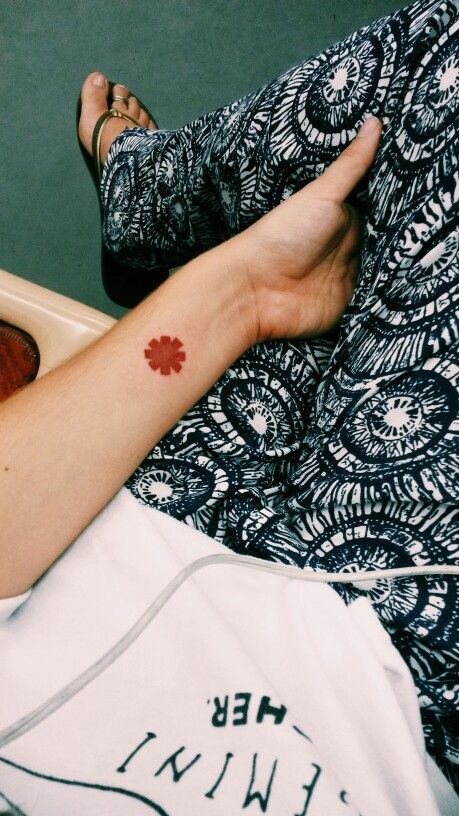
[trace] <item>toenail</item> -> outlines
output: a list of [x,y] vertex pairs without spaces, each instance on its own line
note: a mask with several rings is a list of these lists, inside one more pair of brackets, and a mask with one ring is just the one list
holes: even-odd
[[92,84],[97,86],[100,87],[105,87],[106,80],[104,76],[103,75],[99,73],[94,76],[92,80]]

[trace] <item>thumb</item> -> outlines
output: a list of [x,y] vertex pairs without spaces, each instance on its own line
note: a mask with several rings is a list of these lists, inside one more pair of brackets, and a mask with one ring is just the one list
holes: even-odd
[[321,176],[307,186],[307,190],[314,195],[340,202],[345,200],[370,168],[374,160],[380,140],[383,125],[379,119],[371,115],[364,123],[356,137],[334,162],[327,168]]

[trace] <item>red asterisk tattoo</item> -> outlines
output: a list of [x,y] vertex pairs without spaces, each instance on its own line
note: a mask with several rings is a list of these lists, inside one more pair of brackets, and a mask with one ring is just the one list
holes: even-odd
[[169,375],[172,369],[178,373],[182,368],[181,364],[186,358],[185,351],[179,351],[183,344],[177,337],[171,340],[170,336],[161,336],[160,340],[152,339],[149,343],[149,348],[145,349],[145,356],[149,361],[149,366],[154,370],[160,369],[161,375]]

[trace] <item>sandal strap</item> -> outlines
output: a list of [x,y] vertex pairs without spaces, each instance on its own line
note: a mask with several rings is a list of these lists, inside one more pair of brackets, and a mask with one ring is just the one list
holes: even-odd
[[115,109],[111,109],[104,112],[97,121],[94,128],[92,138],[92,154],[95,166],[98,182],[100,182],[102,173],[100,154],[100,147],[102,135],[105,126],[109,119],[116,118],[121,118],[131,123],[136,127],[140,127],[139,122],[131,117],[127,114]]
[[141,127],[140,123],[135,119],[130,116],[129,114],[119,111],[116,109],[111,108],[110,113],[115,117],[121,118],[132,123],[137,127]]

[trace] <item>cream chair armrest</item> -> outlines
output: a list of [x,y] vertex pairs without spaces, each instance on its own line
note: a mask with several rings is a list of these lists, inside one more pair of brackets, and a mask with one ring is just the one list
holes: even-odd
[[18,277],[0,269],[0,319],[17,327],[31,334],[38,346],[40,354],[39,376],[54,368],[97,339],[116,323],[115,319],[77,301]]

